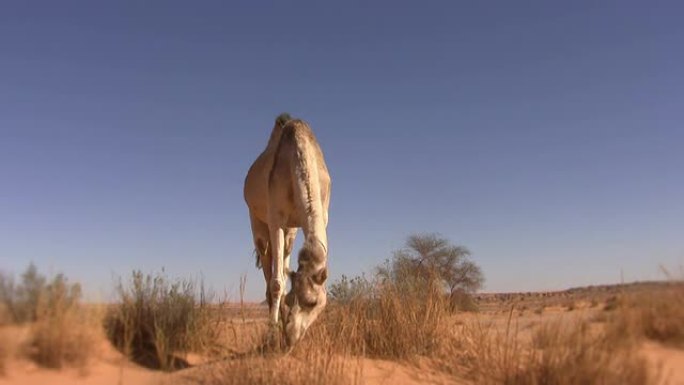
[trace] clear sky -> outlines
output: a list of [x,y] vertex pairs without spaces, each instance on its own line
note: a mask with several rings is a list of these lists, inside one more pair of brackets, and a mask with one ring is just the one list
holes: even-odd
[[248,299],[261,299],[265,288],[261,274],[254,266],[250,228],[241,188],[248,167],[265,146],[276,115],[284,110],[309,122],[322,145],[333,181],[329,229],[331,278],[357,274],[382,261],[413,232],[436,232],[469,249],[486,274],[486,291],[545,290],[619,281],[621,269],[626,280],[659,278],[658,265],[677,268],[684,263],[684,9],[681,2],[585,1],[491,1],[193,2],[137,1],[5,1],[0,9],[0,269],[18,273],[32,260],[46,273],[62,272],[84,284],[90,296],[109,294],[115,277],[136,269],[154,271],[164,267],[171,276],[200,276],[217,291],[236,292],[239,275],[248,274]]

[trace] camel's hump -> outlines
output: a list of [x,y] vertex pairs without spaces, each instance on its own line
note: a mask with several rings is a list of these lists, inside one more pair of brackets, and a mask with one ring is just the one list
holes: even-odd
[[276,117],[276,124],[282,127],[283,126],[289,121],[293,119],[289,113],[282,113]]

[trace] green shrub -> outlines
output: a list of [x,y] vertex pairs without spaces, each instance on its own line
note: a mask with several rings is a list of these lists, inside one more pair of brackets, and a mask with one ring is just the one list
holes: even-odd
[[344,275],[340,279],[331,284],[328,290],[328,295],[332,301],[340,303],[348,303],[355,299],[368,295],[373,289],[373,283],[366,279],[364,275],[355,277],[350,279]]

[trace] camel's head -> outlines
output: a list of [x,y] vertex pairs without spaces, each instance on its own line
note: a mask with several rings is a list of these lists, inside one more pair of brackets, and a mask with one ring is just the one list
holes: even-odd
[[292,287],[290,293],[286,296],[285,301],[289,309],[289,313],[286,319],[285,332],[288,346],[292,347],[302,338],[306,331],[322,311],[326,304],[326,297],[325,282],[327,278],[327,268],[323,267],[312,271],[307,271],[300,266],[300,270],[291,273],[291,283]]

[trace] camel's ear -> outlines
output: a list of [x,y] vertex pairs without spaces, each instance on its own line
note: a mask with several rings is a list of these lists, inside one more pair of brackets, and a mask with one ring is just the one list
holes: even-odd
[[297,274],[297,272],[295,271],[290,271],[289,274],[290,281],[293,282],[295,281]]
[[327,279],[327,277],[328,273],[327,268],[324,267],[318,272],[312,276],[312,281],[318,285],[322,285]]

